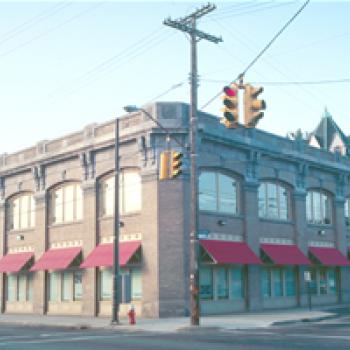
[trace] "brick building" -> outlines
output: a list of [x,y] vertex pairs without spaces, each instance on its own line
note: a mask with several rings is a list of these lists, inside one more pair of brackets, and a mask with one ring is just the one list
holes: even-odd
[[[308,141],[299,135],[292,140],[255,129],[225,129],[212,114],[199,113],[199,226],[200,248],[200,292],[202,313],[207,314],[300,306],[308,304],[304,271],[310,271],[313,304],[332,304],[350,301],[350,268],[348,260],[350,201],[350,160],[347,155],[347,139],[327,113]],[[0,230],[1,312],[15,313],[77,314],[103,316],[111,314],[113,216],[114,124],[113,120],[104,124],[87,126],[81,131],[55,140],[39,142],[36,146],[19,152],[0,155]],[[189,311],[188,271],[189,259],[189,186],[188,159],[185,152],[185,169],[183,175],[173,180],[158,181],[159,154],[166,148],[165,134],[141,112],[121,117],[120,143],[121,181],[120,191],[121,229],[120,260],[124,294],[121,313],[125,315],[130,297],[138,314],[147,317],[186,315]],[[188,106],[181,103],[156,103],[145,107],[149,113],[171,131],[171,135],[186,144],[188,140]],[[322,130],[333,134],[334,141],[321,142],[327,134],[319,135]],[[172,140],[171,148],[180,150]]]

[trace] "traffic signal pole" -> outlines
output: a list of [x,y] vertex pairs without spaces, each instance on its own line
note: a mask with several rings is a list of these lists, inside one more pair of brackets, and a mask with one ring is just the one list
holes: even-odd
[[214,10],[217,6],[209,4],[197,10],[186,17],[175,20],[168,19],[164,20],[163,24],[179,30],[190,35],[191,49],[191,64],[190,83],[191,87],[190,110],[190,152],[191,168],[190,175],[191,197],[190,240],[190,300],[191,326],[198,326],[200,322],[199,282],[199,270],[198,266],[199,258],[198,229],[198,189],[197,166],[197,94],[198,84],[197,61],[197,43],[201,38],[216,43],[221,42],[222,39],[200,31],[196,27],[196,20]]

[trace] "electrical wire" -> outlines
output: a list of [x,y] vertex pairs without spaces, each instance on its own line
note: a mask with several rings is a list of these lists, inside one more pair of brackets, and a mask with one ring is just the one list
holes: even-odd
[[97,3],[82,11],[78,13],[64,21],[39,34],[24,42],[8,50],[1,53],[0,54],[0,58],[5,57],[11,54],[21,48],[30,44],[35,41],[44,37],[60,28],[65,25],[74,21],[98,7],[104,4],[105,3]]
[[217,20],[222,20],[229,19],[235,17],[247,15],[256,13],[276,8],[282,7],[293,4],[292,2],[287,2],[285,3],[277,4],[269,6],[265,6],[255,9],[244,11],[238,12],[228,13],[224,15],[217,15],[217,13],[213,14],[210,16],[208,16],[208,20],[207,21],[216,19]]
[[[341,79],[329,80],[307,81],[256,81],[250,82],[253,84],[272,85],[318,85],[329,84],[346,83],[350,83],[350,78],[345,78]],[[225,80],[206,79],[204,79],[200,79],[203,81],[213,83],[227,83],[227,81]]]
[[[258,54],[237,77],[232,82],[231,80],[231,84],[235,82],[244,77],[247,72],[261,57],[268,49],[273,43],[283,32],[296,18],[304,9],[308,4],[309,4],[310,0],[307,0],[299,9],[286,23],[274,36],[268,43]],[[201,110],[205,108],[210,104],[217,98],[219,97],[222,92],[220,91],[201,107]]]
[[66,3],[59,3],[54,6],[48,10],[42,12],[33,17],[27,21],[16,27],[4,33],[0,38],[0,45],[12,39],[25,32],[32,27],[52,16],[65,9],[73,5],[73,2],[70,2]]

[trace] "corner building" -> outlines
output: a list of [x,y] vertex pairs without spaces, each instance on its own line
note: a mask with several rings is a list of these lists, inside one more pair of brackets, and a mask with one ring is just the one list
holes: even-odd
[[[225,129],[215,116],[199,112],[198,129],[199,204],[200,284],[201,314],[220,314],[255,310],[306,306],[308,301],[306,276],[310,276],[309,289],[314,305],[350,302],[350,266],[348,261],[350,200],[350,160],[346,152],[331,152],[322,148],[320,135],[315,134],[312,139],[313,148],[300,134],[292,140],[255,129]],[[33,147],[15,153],[0,155],[0,229],[1,313],[73,314],[107,316],[111,315],[114,196],[114,121],[103,124],[86,126],[82,131],[50,141],[41,141]],[[120,117],[120,210],[122,225],[120,230],[121,300],[121,315],[125,315],[131,303],[135,306],[137,315],[145,317],[189,315],[189,226],[190,216],[189,156],[172,139],[171,148],[185,153],[183,174],[175,180],[158,181],[160,153],[167,148],[165,134],[142,112]],[[171,131],[171,137],[188,144],[189,108],[185,104],[164,102],[145,106],[149,113]],[[336,142],[337,147],[346,147],[338,135]],[[329,123],[329,114],[320,121]]]

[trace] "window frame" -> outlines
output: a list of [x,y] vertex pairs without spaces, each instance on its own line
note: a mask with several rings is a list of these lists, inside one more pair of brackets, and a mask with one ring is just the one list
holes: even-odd
[[[8,231],[18,231],[34,229],[35,228],[36,210],[36,203],[33,192],[23,192],[13,196],[8,199],[7,212],[7,220],[8,222],[7,227]],[[26,212],[27,220],[27,224],[23,226],[23,211],[24,213],[23,206],[24,198],[28,199],[27,200],[27,208]],[[18,200],[18,212],[16,220],[17,224],[15,226],[15,213],[14,215],[15,206],[14,205]]]
[[[50,213],[51,221],[50,219],[52,225],[58,225],[69,224],[83,221],[84,215],[84,199],[82,187],[80,182],[71,182],[66,182],[55,187],[50,190]],[[67,201],[65,200],[67,196],[67,190],[73,186],[73,200],[69,201],[69,205],[72,205],[72,220],[66,220]],[[62,202],[58,206],[56,200],[57,193],[62,190]],[[60,208],[60,216],[61,220],[57,222],[58,212],[58,208]]]
[[[292,216],[291,209],[292,209],[291,200],[291,190],[285,185],[280,182],[274,181],[264,180],[260,182],[258,190],[258,213],[259,219],[267,220],[290,221]],[[277,215],[276,216],[270,215],[269,204],[270,201],[269,196],[269,185],[275,186],[275,192],[276,194],[275,199]],[[286,193],[286,216],[282,218],[282,212],[281,197],[284,190]],[[263,208],[259,206],[262,201],[264,205]],[[261,199],[261,193],[264,193],[264,198]]]
[[[127,215],[141,212],[142,208],[142,180],[139,169],[131,168],[125,168],[120,171],[119,178],[120,189],[119,190],[119,210],[121,215]],[[99,181],[98,190],[99,204],[99,208],[98,213],[100,218],[104,218],[113,217],[115,209],[114,210],[114,173],[103,176]],[[130,198],[126,194],[127,189],[125,186],[125,177],[129,174],[137,175],[138,179],[136,185],[134,186],[138,186],[137,201],[136,209],[129,210],[125,209],[130,205]],[[113,191],[113,195],[107,197],[105,193],[106,189],[106,184],[109,180],[113,185],[110,187]],[[106,202],[107,198],[113,201],[112,205],[107,205]],[[113,207],[112,211],[107,210],[105,209],[109,207]]]
[[344,209],[345,225],[347,229],[350,229],[350,197],[346,197],[344,203]]
[[[6,288],[5,292],[6,296],[6,302],[13,303],[25,303],[32,302],[33,288],[33,273],[29,272],[22,272],[16,273],[6,274]],[[24,293],[24,299],[21,300],[20,295],[20,285],[21,277],[25,278],[24,284],[25,282]],[[9,285],[9,279],[12,278],[13,282],[13,290],[11,294],[11,298],[10,300]]]
[[[331,194],[321,189],[308,189],[306,197],[306,220],[308,224],[313,225],[328,226],[333,224],[333,199]],[[317,221],[316,209],[320,215],[320,219],[321,220]],[[328,203],[328,208],[324,208],[324,203]],[[316,208],[316,199],[319,204],[319,208]],[[326,217],[328,213],[329,218]],[[316,193],[317,197],[314,197]],[[325,221],[329,220],[329,222]]]
[[[264,265],[261,272],[262,298],[268,300],[278,298],[296,298],[297,294],[297,286],[298,284],[296,267],[294,265],[288,266],[283,266],[283,267],[272,265]],[[289,294],[287,286],[287,271],[290,271],[291,269],[293,274],[294,280],[294,294]],[[276,295],[275,282],[275,276],[277,272],[280,276],[280,284],[282,295]],[[266,285],[268,290],[268,294],[264,293],[263,285]],[[267,276],[267,280],[263,279]]]
[[[211,297],[202,297],[200,291],[199,293],[200,301],[242,301],[245,299],[246,291],[246,276],[245,269],[243,265],[226,265],[200,264],[199,275],[201,269],[205,269],[211,277],[211,284],[210,288],[211,292]],[[233,284],[233,271],[237,270],[241,271],[240,272],[240,280],[239,282],[241,287],[240,290],[241,290],[240,297],[236,297],[234,293]],[[224,271],[226,284],[226,292],[224,296],[219,296],[218,289],[219,285],[218,280],[219,271]],[[202,287],[200,282],[199,289]]]
[[[222,215],[227,215],[238,216],[240,211],[239,198],[239,179],[236,177],[228,174],[218,170],[214,170],[204,169],[200,171],[198,182],[199,182],[198,195],[198,202],[199,210],[203,212],[216,213]],[[213,174],[215,182],[213,188],[213,193],[215,205],[215,209],[205,209],[201,208],[201,195],[206,194],[206,193],[201,191],[200,180],[201,176],[203,176],[206,174]],[[231,204],[233,201],[234,207],[233,213],[222,209],[223,206],[221,183],[220,177],[227,178],[234,183],[233,189],[234,199],[232,195],[230,198]]]
[[[53,303],[65,303],[78,302],[82,301],[83,291],[84,287],[82,282],[82,293],[80,298],[76,298],[75,287],[75,277],[77,274],[81,274],[81,278],[83,281],[83,270],[77,269],[72,270],[71,268],[66,270],[58,271],[50,271],[47,276],[47,298],[48,302]],[[53,287],[51,283],[51,277],[56,274],[57,278],[54,288],[55,289],[56,297],[55,299],[51,299],[52,294],[51,294]],[[64,284],[67,283],[69,291],[70,298],[64,298]],[[68,280],[64,282],[64,275],[68,275]]]

